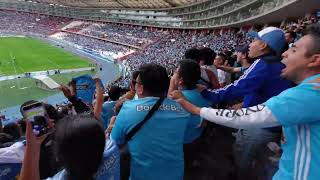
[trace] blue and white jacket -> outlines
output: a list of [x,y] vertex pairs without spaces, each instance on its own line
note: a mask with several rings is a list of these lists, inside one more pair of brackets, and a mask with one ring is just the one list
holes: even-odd
[[210,100],[213,104],[217,104],[221,102],[228,102],[243,98],[244,103],[243,107],[245,108],[263,103],[272,97],[278,95],[283,91],[291,87],[292,83],[284,79],[280,75],[282,70],[285,66],[281,63],[281,59],[278,57],[267,55],[265,55],[258,58],[244,73],[239,79],[232,84],[220,89],[216,90],[205,90],[201,93],[206,99]]

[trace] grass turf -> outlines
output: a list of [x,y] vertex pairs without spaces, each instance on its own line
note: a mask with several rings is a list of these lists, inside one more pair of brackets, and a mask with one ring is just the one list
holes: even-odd
[[0,76],[6,75],[21,74],[27,72],[39,71],[53,69],[73,69],[77,68],[88,67],[90,62],[85,60],[62,49],[53,46],[45,42],[41,41],[37,39],[26,37],[0,37]]
[[[31,78],[21,78],[14,80],[0,81],[0,109],[17,105],[19,105],[28,100],[35,99],[41,99],[57,93],[58,91],[55,90],[51,91],[45,90],[38,88],[35,84],[35,80]],[[74,77],[79,76],[85,74],[94,75],[95,73],[96,72],[88,71],[84,71],[82,72],[71,73],[65,74],[59,74],[51,76],[50,77],[60,84],[66,84]]]

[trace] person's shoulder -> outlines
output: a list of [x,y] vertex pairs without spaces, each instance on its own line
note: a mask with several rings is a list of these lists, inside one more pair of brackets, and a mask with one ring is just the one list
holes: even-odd
[[185,115],[186,117],[189,113],[183,109],[183,107],[178,103],[174,100],[167,98],[166,98],[163,103],[160,107],[160,110],[170,113],[168,112],[172,112],[172,114],[181,116],[181,115],[183,116]]
[[57,173],[57,174],[50,178],[44,179],[47,180],[67,180],[67,175],[65,170],[63,170]]
[[116,103],[116,101],[107,101],[103,103],[103,108],[106,108],[114,106]]

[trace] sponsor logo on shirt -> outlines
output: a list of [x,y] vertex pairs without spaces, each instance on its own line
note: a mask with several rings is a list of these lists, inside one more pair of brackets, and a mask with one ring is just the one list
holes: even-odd
[[[159,110],[166,111],[173,111],[180,112],[182,111],[182,107],[181,107],[174,105],[168,105],[162,104],[159,108]],[[137,107],[136,105],[136,110],[137,112],[144,111],[150,111],[153,106],[154,105],[138,105]]]

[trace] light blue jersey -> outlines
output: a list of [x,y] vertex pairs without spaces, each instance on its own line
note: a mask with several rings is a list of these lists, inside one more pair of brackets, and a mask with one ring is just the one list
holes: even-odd
[[104,103],[102,107],[101,116],[101,121],[103,125],[104,130],[106,130],[110,122],[111,117],[114,115],[114,107],[116,103],[115,101],[108,101]]
[[273,178],[275,180],[320,180],[320,98],[320,75],[316,75],[305,79],[302,83],[295,87],[285,91],[278,96],[271,99],[265,103],[280,124],[283,125],[286,142],[282,145],[283,151],[278,171]]
[[[198,138],[202,134],[203,130],[204,129],[200,127],[202,120],[202,118],[198,115],[191,115],[191,116],[189,119],[187,127],[185,134],[185,139],[184,143],[191,143]],[[195,105],[199,107],[207,107],[211,106],[211,103],[205,99],[204,98],[197,89],[192,89],[194,90],[183,90],[182,93],[188,101]]]
[[[183,179],[184,169],[183,149],[184,135],[190,115],[177,103],[173,100],[165,99],[159,109],[154,114],[131,139],[128,143],[128,148],[131,155],[131,161],[130,180],[152,180],[156,179],[171,180],[179,180]],[[130,131],[134,127],[143,120],[146,115],[159,98],[153,97],[149,97],[125,102],[117,118],[110,137],[118,144],[122,144],[125,143],[125,137]]]

